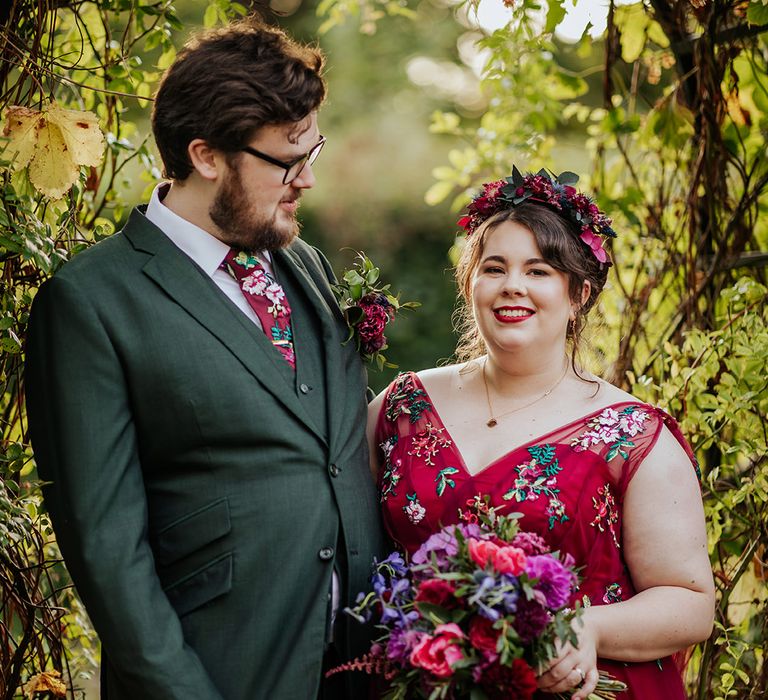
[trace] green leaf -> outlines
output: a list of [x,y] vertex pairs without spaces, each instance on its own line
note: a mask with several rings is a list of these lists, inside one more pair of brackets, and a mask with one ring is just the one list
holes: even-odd
[[211,28],[215,26],[217,22],[218,16],[218,7],[214,4],[209,4],[204,12],[203,23],[204,28]]
[[454,188],[454,183],[446,180],[442,180],[435,183],[429,188],[424,197],[425,203],[431,206],[435,206],[444,200],[451,192]]
[[768,24],[768,6],[757,0],[752,0],[747,9],[747,21],[752,24],[757,25],[763,25]]
[[646,31],[651,21],[642,3],[617,7],[615,17],[621,33],[622,59],[629,64],[634,63],[642,54],[646,41]]
[[552,33],[557,27],[566,15],[566,10],[564,6],[564,0],[548,0],[548,9],[545,28],[545,33]]

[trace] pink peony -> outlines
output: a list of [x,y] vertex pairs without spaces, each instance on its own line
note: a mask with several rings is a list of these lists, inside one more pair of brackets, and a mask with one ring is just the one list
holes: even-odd
[[511,546],[498,547],[491,555],[491,559],[494,569],[499,572],[517,576],[525,570],[526,556],[522,549]]
[[535,533],[527,532],[520,532],[512,539],[512,545],[521,549],[529,556],[543,554],[549,553],[550,549],[546,542],[542,537]]
[[453,666],[464,658],[459,644],[460,640],[466,637],[456,623],[441,624],[436,627],[434,636],[426,635],[411,652],[410,661],[413,666],[425,669],[438,678],[447,678],[454,674]]
[[492,558],[495,552],[499,549],[498,545],[486,540],[479,540],[472,538],[467,541],[470,558],[481,568],[485,568],[487,564]]

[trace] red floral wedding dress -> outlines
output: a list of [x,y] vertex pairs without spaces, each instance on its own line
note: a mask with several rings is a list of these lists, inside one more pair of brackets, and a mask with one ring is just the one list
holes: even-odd
[[[472,476],[416,374],[403,372],[389,387],[377,421],[376,440],[380,453],[379,491],[385,525],[392,539],[409,555],[442,526],[457,522],[459,510],[478,494],[488,494],[500,513],[523,512],[521,528],[542,535],[553,549],[572,554],[584,578],[574,599],[585,605],[609,605],[632,597],[635,592],[622,555],[622,499],[631,478],[656,441],[662,426],[666,425],[685,448],[695,466],[695,461],[674,420],[661,410],[638,402],[616,403],[574,421],[511,450]],[[653,662],[627,663],[598,659],[598,666],[629,685],[628,692],[619,694],[616,700],[685,700],[685,694],[678,669],[671,656]]]

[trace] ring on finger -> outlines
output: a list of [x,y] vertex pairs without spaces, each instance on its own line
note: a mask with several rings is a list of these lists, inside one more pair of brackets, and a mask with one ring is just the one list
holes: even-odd
[[585,672],[579,667],[575,667],[574,670],[579,674],[580,678],[580,685],[584,683],[586,676]]

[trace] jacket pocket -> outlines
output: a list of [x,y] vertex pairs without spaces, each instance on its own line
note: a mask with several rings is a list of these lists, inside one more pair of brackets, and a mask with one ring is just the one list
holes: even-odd
[[185,615],[220,596],[228,593],[232,589],[233,561],[234,556],[231,551],[218,557],[209,563],[164,588],[169,601],[180,617]]
[[231,523],[228,499],[223,497],[181,517],[159,530],[154,538],[153,551],[157,564],[166,567],[227,535],[231,530]]

